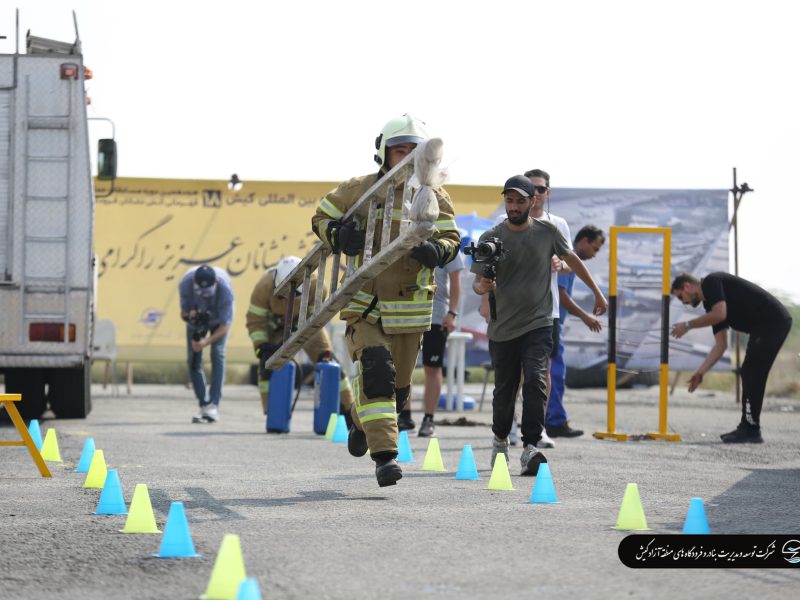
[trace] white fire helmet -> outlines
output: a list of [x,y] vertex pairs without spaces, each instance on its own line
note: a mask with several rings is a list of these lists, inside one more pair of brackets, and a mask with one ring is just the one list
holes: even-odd
[[[286,256],[279,260],[275,269],[275,289],[277,289],[280,285],[301,261],[300,257],[292,256]],[[297,289],[298,294],[302,292],[302,284],[300,284]]]
[[385,151],[387,147],[404,143],[411,143],[418,144],[430,137],[424,127],[424,123],[408,113],[400,117],[395,118],[386,123],[375,141],[375,146],[377,153],[374,158],[378,165],[383,165],[385,162]]

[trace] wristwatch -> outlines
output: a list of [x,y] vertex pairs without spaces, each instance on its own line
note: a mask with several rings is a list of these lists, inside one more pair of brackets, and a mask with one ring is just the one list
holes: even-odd
[[455,319],[458,315],[459,314],[455,312],[449,309],[447,314],[452,315]]
[[691,329],[690,321],[685,321],[684,324],[687,330]]

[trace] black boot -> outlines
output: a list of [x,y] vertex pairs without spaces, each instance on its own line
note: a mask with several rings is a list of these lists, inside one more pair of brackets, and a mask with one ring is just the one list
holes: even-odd
[[382,452],[372,456],[376,464],[376,478],[380,487],[395,485],[398,480],[402,478],[402,471],[396,459],[397,454],[390,452]]

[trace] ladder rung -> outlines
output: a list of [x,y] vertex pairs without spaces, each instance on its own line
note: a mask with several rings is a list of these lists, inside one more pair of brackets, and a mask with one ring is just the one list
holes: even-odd
[[69,116],[67,115],[37,116],[29,115],[27,122],[28,129],[69,129],[70,125]]
[[69,162],[69,156],[42,156],[28,155],[27,158],[30,162],[41,162],[56,163]]
[[33,201],[31,202],[40,201],[66,201],[70,198],[67,196],[31,196],[29,195],[25,197],[25,201]]
[[67,315],[63,313],[24,313],[23,317],[25,320],[42,319],[58,321],[64,321],[67,319]]
[[64,236],[29,236],[27,235],[24,237],[25,241],[36,242],[59,243],[66,243],[68,237]]

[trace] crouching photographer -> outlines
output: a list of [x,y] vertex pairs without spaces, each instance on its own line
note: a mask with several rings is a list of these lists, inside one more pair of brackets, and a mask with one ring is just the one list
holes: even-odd
[[534,191],[531,180],[521,174],[508,179],[503,189],[507,219],[484,233],[476,246],[470,249],[473,259],[471,270],[475,275],[473,290],[480,295],[489,293],[492,317],[488,325],[489,350],[495,371],[495,386],[493,394],[493,442],[491,462],[493,468],[497,453],[503,453],[508,462],[508,437],[512,426],[515,400],[521,377],[525,379],[522,388],[523,403],[521,430],[524,448],[520,459],[522,475],[535,476],[541,463],[548,461],[536,447],[541,438],[545,418],[547,361],[552,349],[552,326],[551,261],[553,255],[560,257],[595,295],[594,315],[601,315],[607,310],[608,303],[583,262],[570,249],[569,243],[553,223],[529,217]]
[[[221,398],[225,372],[225,347],[230,326],[233,319],[234,299],[231,282],[225,270],[207,265],[201,265],[186,272],[179,285],[181,316],[186,323],[187,357],[190,378],[200,409],[198,415],[192,418],[194,423],[212,423],[218,420],[218,409]],[[205,375],[202,364],[202,351],[207,346],[211,346],[211,380],[207,390]]]

